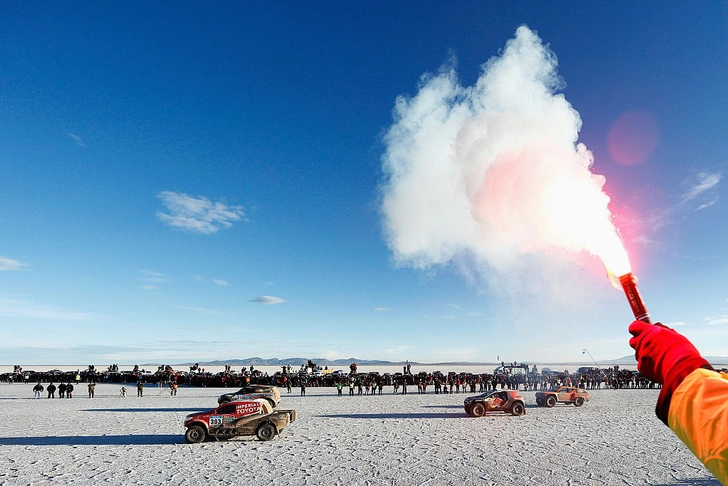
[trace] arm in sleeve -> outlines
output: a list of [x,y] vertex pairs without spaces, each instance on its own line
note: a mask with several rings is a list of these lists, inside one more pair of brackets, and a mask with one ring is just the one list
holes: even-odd
[[724,485],[728,485],[728,375],[701,368],[690,373],[673,393],[668,416],[668,425],[681,440],[718,480]]

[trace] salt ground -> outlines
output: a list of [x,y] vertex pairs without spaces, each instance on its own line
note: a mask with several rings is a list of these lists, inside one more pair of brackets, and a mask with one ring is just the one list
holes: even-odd
[[175,398],[154,386],[146,386],[144,398],[137,398],[134,386],[128,386],[129,397],[119,398],[120,385],[97,384],[95,399],[87,399],[85,384],[78,386],[73,399],[32,399],[32,384],[4,384],[0,385],[0,484],[128,484],[403,485],[613,485],[682,485],[705,486],[719,484],[676,437],[653,414],[657,390],[600,390],[592,392],[592,400],[582,407],[560,406],[550,409],[535,407],[534,392],[523,392],[528,405],[526,416],[495,415],[477,419],[466,416],[461,405],[466,394],[442,395],[393,395],[391,386],[383,396],[337,396],[333,388],[308,388],[306,397],[283,391],[281,407],[297,409],[297,420],[269,443],[251,439],[190,445],[185,443],[183,420],[188,413],[213,407],[224,388],[181,388]]

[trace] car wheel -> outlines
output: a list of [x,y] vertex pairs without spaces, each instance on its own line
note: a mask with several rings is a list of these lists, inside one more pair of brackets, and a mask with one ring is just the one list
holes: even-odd
[[555,396],[551,395],[549,395],[545,400],[546,406],[550,408],[555,406],[556,402],[556,400]]
[[185,434],[185,438],[188,443],[199,443],[204,441],[206,435],[205,431],[202,427],[197,425],[193,425],[188,428]]
[[574,405],[577,407],[579,407],[583,405],[584,401],[585,400],[581,397],[577,397],[574,401]]
[[472,408],[469,406],[464,406],[466,414],[472,416]]
[[540,398],[540,397],[536,399],[537,404],[539,407],[543,407],[544,406],[544,402],[542,398]]
[[471,408],[471,414],[476,417],[480,417],[485,416],[486,412],[485,406],[484,405],[480,403],[475,403]]
[[269,441],[275,436],[276,432],[276,427],[271,423],[267,422],[260,425],[257,430],[256,434],[258,438],[262,441]]
[[514,403],[511,409],[511,413],[516,416],[519,416],[524,414],[525,410],[524,404],[520,402],[515,402],[517,403]]
[[275,408],[276,407],[276,403],[271,399],[267,399],[266,397],[266,399],[269,403],[271,406],[271,408]]

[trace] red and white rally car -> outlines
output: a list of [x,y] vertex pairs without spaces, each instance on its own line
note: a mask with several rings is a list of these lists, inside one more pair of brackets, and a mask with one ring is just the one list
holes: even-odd
[[185,436],[186,441],[190,443],[198,443],[203,441],[207,438],[224,439],[246,435],[256,435],[260,440],[269,441],[284,428],[296,419],[296,410],[274,410],[266,399],[255,400],[237,401],[226,403],[212,410],[190,414],[186,418],[184,424],[187,429]]

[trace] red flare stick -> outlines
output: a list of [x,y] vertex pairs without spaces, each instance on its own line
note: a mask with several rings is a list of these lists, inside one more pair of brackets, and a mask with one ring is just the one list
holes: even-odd
[[637,279],[631,272],[619,277],[620,284],[621,284],[636,320],[640,320],[647,323],[652,323],[645,305],[637,287]]

